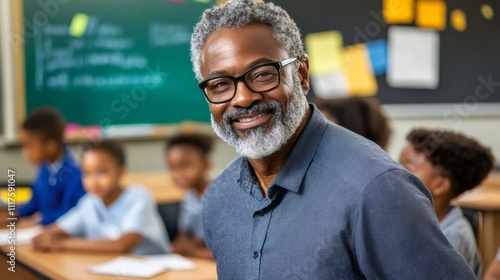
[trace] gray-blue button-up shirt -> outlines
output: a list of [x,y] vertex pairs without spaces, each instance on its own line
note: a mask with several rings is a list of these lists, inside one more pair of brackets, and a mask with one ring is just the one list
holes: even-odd
[[206,242],[217,263],[217,271],[220,279],[414,279],[475,279],[474,273],[460,254],[455,251],[441,232],[438,221],[433,211],[431,196],[423,184],[416,178],[391,159],[377,146],[369,141],[327,121],[318,110],[311,106],[313,113],[308,123],[265,196],[246,158],[239,157],[215,180],[206,193],[203,207],[203,220]]

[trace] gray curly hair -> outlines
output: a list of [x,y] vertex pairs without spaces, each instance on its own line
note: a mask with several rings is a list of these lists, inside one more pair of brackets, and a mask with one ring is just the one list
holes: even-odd
[[200,68],[201,60],[201,54],[206,40],[209,35],[224,28],[238,28],[253,23],[258,23],[270,26],[273,30],[273,35],[284,50],[288,53],[290,57],[301,57],[305,52],[300,32],[296,24],[290,17],[285,10],[271,3],[265,3],[248,0],[234,0],[225,4],[216,6],[206,10],[203,14],[201,19],[195,27],[191,40],[191,59],[196,77],[199,81],[203,80]]

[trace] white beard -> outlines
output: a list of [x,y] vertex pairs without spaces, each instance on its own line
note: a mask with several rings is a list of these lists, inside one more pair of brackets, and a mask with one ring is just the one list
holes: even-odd
[[[291,97],[287,103],[283,115],[283,111],[278,101],[253,103],[249,108],[237,108],[223,116],[224,127],[215,121],[213,115],[211,115],[211,121],[213,129],[220,138],[230,145],[234,147],[239,154],[251,159],[261,159],[275,153],[281,149],[295,133],[306,114],[307,106],[307,102],[299,81],[294,75],[294,90]],[[273,121],[270,125],[270,129],[265,125],[258,126],[244,131],[246,138],[240,138],[232,125],[232,121],[236,116],[268,110],[275,113]]]

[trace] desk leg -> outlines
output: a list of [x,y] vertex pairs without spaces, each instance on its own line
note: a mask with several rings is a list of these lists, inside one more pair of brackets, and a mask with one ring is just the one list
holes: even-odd
[[483,264],[483,270],[487,268],[490,263],[494,260],[498,251],[500,244],[500,212],[484,212],[480,211],[480,222],[478,238],[479,248],[481,252]]

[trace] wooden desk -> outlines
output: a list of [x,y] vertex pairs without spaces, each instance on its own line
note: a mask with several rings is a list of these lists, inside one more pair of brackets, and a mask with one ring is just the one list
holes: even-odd
[[143,172],[141,173],[129,173],[123,178],[122,182],[124,186],[129,186],[133,184],[145,186],[151,193],[154,198],[158,204],[170,203],[175,202],[182,200],[184,196],[186,191],[176,186],[172,179],[167,172]]
[[494,173],[489,176],[485,180],[481,185],[486,186],[496,186],[500,187],[500,172],[496,172],[498,173]]
[[484,182],[481,187],[479,187],[465,193],[452,201],[452,204],[462,207],[477,210],[479,214],[478,242],[478,246],[482,256],[484,267],[487,267],[492,260],[494,260],[500,245],[500,180],[496,181],[500,178],[497,174]]
[[[106,262],[120,255],[114,254],[95,254],[73,253],[47,253],[33,252],[30,245],[18,245],[16,249],[16,270],[19,269],[19,262],[25,265],[49,279],[88,280],[121,279],[125,280],[134,278],[94,274],[87,272],[90,266]],[[196,265],[196,269],[192,270],[178,271],[168,271],[149,279],[158,280],[167,280],[171,279],[180,280],[210,280],[217,279],[215,262],[209,260],[190,258]],[[0,279],[17,279],[15,274],[4,269],[2,264],[2,271],[0,271]],[[0,248],[5,253],[1,254],[5,257],[6,246]],[[0,258],[1,263],[6,262]],[[30,279],[37,279],[36,276]]]

